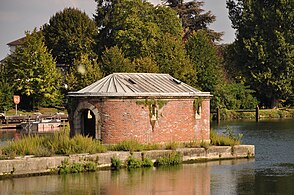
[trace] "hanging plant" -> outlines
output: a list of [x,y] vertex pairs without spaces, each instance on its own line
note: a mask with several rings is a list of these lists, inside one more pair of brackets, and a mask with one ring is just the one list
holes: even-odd
[[194,99],[193,105],[194,107],[195,113],[200,114],[200,109],[202,105],[203,98],[202,97],[198,97]]

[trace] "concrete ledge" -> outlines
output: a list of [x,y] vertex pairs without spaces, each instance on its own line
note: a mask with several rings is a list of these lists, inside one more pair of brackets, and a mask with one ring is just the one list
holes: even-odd
[[[110,167],[111,163],[111,158],[114,157],[118,158],[123,161],[126,161],[131,154],[128,152],[116,152],[110,151],[110,152],[94,154],[80,154],[65,156],[41,157],[35,157],[31,156],[19,157],[15,159],[11,160],[0,160],[0,178],[19,176],[24,175],[48,174],[55,171],[61,164],[65,159],[72,163],[81,163],[89,161],[97,162],[99,168],[104,167]],[[190,162],[205,161],[227,159],[247,158],[251,158],[255,156],[255,150],[254,145],[239,145],[237,146],[211,146],[206,149],[204,148],[185,148],[177,149],[176,151],[182,154],[184,162]],[[143,156],[147,157],[153,160],[166,155],[172,152],[172,150],[154,150],[152,151],[134,152],[133,155],[134,157],[139,159]]]

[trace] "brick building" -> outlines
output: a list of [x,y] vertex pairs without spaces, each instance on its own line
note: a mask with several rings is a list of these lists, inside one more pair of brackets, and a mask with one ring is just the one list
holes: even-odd
[[142,143],[161,143],[173,141],[185,141],[200,140],[209,141],[210,133],[210,92],[202,92],[166,74],[148,73],[114,73],[76,92],[69,92],[69,118],[71,130],[71,135],[80,134],[87,135],[100,140],[104,143],[111,144],[127,140],[134,139]]

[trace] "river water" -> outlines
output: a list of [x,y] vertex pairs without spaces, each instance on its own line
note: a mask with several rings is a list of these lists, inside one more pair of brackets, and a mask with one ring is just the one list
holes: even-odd
[[109,195],[116,194],[178,194],[294,194],[294,119],[278,120],[262,121],[258,123],[251,121],[238,121],[222,123],[218,128],[215,123],[211,126],[218,132],[224,132],[226,128],[230,128],[236,133],[241,133],[244,135],[242,140],[244,144],[254,144],[256,153],[255,159],[245,159],[216,161],[205,163],[185,164],[175,167],[142,169],[130,171],[125,170],[115,171],[99,171],[92,173],[86,173],[66,175],[59,175],[41,176],[0,180],[0,194],[105,194]]

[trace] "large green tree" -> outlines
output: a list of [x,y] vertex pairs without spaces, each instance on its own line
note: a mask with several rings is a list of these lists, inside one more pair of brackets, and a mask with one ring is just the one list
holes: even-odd
[[35,106],[52,106],[60,103],[60,85],[61,75],[56,68],[56,63],[52,56],[45,45],[44,41],[44,37],[41,31],[37,32],[36,29],[31,33],[27,32],[23,43],[21,47],[17,47],[15,52],[8,56],[6,60],[5,69],[5,77],[7,81],[13,88],[16,93],[22,96],[22,99],[28,101],[22,101],[21,106],[27,107],[31,109]]
[[196,69],[197,82],[197,86],[199,86],[201,90],[214,92],[218,84],[222,82],[222,83],[226,82],[224,80],[223,68],[220,57],[218,56],[217,49],[208,36],[207,32],[203,30],[198,30],[200,31],[195,32],[191,35],[187,41],[186,46],[187,51],[192,61],[195,71]]
[[184,31],[184,40],[185,40],[195,31],[202,30],[206,30],[211,40],[220,40],[222,35],[222,33],[215,32],[215,31],[209,28],[210,27],[208,26],[216,20],[214,15],[209,11],[205,12],[203,8],[204,2],[195,0],[188,1],[178,0],[161,0],[176,11],[182,22],[182,24]]
[[[139,71],[156,72],[168,73],[177,78],[190,83],[194,79],[195,81],[194,72],[191,63],[186,53],[185,48],[182,42],[182,28],[180,20],[175,11],[168,7],[160,6],[155,6],[145,1],[139,0],[132,0],[134,1],[124,0],[119,1],[113,0],[108,1],[102,0],[96,0],[97,4],[97,12],[95,18],[96,23],[100,30],[98,37],[98,44],[102,53],[102,62],[103,72],[108,74],[114,71],[124,71],[135,72]],[[125,63],[126,59],[130,60],[134,66]],[[118,66],[116,61],[123,62]],[[141,62],[136,64],[136,62]]]
[[275,107],[279,99],[288,100],[293,94],[294,73],[293,60],[294,48],[293,44],[294,40],[294,11],[294,5],[292,1],[278,0],[273,1],[263,0],[258,1],[246,0],[227,0],[227,6],[229,10],[229,15],[232,22],[232,26],[236,29],[236,39],[232,51],[233,52],[231,62],[241,70],[243,76],[247,82],[256,91],[259,98],[265,106],[271,107]]
[[97,4],[97,9],[95,19],[97,25],[99,29],[99,33],[97,41],[98,53],[102,54],[106,48],[110,48],[116,45],[121,48],[126,56],[132,59],[139,57],[148,57],[152,56],[157,45],[157,40],[166,33],[181,37],[182,30],[180,21],[175,13],[172,9],[165,7],[156,7],[150,3],[140,0],[135,0],[131,1],[127,0],[96,0]]
[[66,76],[66,80],[67,90],[72,91],[76,91],[81,89],[93,83],[102,78],[102,72],[100,68],[100,65],[98,64],[96,59],[93,59],[89,58],[88,54],[82,54],[79,59],[75,59],[72,67],[71,67],[69,72]]
[[87,16],[85,12],[81,12],[81,11],[75,8],[66,8],[62,11],[58,12],[50,18],[49,23],[44,25],[42,30],[44,34],[45,38],[46,46],[50,49],[53,56],[59,64],[68,64],[72,65],[75,59],[79,59],[81,55],[87,53],[91,57],[95,43],[94,39],[98,32],[97,28],[94,21]]

